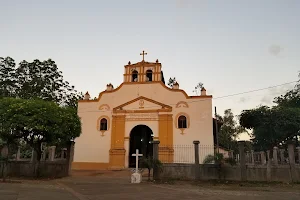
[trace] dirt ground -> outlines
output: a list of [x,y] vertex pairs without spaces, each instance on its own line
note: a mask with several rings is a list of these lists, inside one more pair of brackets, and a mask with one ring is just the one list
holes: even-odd
[[70,177],[53,180],[16,180],[10,183],[0,183],[0,199],[7,200],[48,200],[52,199],[65,200],[101,200],[141,199],[145,200],[152,199],[162,199],[169,200],[183,199],[187,200],[191,199],[230,200],[262,200],[266,199],[279,200],[287,199],[292,200],[300,200],[300,184],[296,185],[277,183],[270,184],[262,183],[247,183],[225,182],[215,182],[211,181],[207,182],[167,181],[163,181],[158,183],[146,182],[147,178],[140,184],[130,184],[130,171],[100,171],[98,172],[76,172]]

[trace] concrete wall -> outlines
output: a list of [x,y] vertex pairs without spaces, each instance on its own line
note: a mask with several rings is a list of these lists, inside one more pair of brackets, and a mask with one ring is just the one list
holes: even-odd
[[[49,160],[44,160],[43,155],[38,168],[35,153],[31,154],[32,158],[27,160],[20,160],[20,156],[18,155],[17,156],[16,160],[9,160],[8,157],[9,154],[7,146],[0,148],[0,153],[1,151],[0,157],[4,158],[9,161],[0,161],[0,177],[4,176],[7,177],[26,177],[37,178],[35,177],[44,178],[58,178],[68,176],[71,174],[71,164],[73,160],[74,152],[74,142],[69,142],[67,145],[66,152],[63,150],[66,154],[66,158],[61,157],[60,159],[54,159],[55,152],[55,148],[51,148]],[[17,154],[20,154],[19,149]],[[38,170],[39,173],[37,173],[37,168]]]
[[180,179],[187,180],[185,179],[190,180],[195,179],[195,166],[191,164],[175,164],[171,163],[173,164],[164,164],[163,167],[163,171],[160,175],[165,178]]
[[[247,165],[246,168],[247,181],[272,181],[285,182],[300,181],[300,165],[296,165],[295,170],[296,172],[293,176],[291,172],[290,166],[286,165],[280,166],[273,166],[269,169],[271,169],[271,175],[268,179],[267,172],[267,166],[255,166]],[[181,179],[185,179],[194,180],[196,176],[195,175],[195,170],[197,169],[195,164],[164,164],[163,171],[160,176],[164,178]],[[218,169],[216,165],[208,164],[200,164],[198,169],[200,172],[200,180],[214,180],[219,179]],[[221,179],[225,180],[240,181],[241,179],[241,170],[240,166],[226,166],[222,168],[222,173]]]
[[[69,167],[68,163],[65,159],[64,161],[53,161],[49,162],[45,161],[40,163],[40,177],[54,178],[58,178],[68,176],[68,167]],[[7,176],[10,177],[35,177],[35,166],[32,162],[28,161],[9,161],[6,170],[7,168]],[[2,177],[2,171],[4,163],[0,161],[0,177]]]

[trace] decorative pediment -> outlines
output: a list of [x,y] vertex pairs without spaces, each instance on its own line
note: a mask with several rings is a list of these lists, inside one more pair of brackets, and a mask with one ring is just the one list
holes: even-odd
[[170,112],[172,111],[172,107],[170,106],[156,101],[142,96],[141,96],[137,98],[118,106],[113,109],[114,112],[149,112],[153,111],[154,112]]

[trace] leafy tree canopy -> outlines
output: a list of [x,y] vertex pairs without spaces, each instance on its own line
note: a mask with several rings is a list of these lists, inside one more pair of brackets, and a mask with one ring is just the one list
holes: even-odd
[[285,94],[275,98],[274,103],[275,101],[276,105],[272,107],[265,106],[261,106],[257,108],[243,111],[240,116],[240,124],[244,127],[252,130],[253,143],[256,148],[260,150],[265,150],[273,148],[274,146],[283,145],[289,140],[294,140],[298,142],[300,135],[300,87],[298,82],[295,87],[295,88],[289,91]]
[[170,77],[168,82],[168,86],[171,87],[173,87],[174,83],[176,83],[177,82],[175,77],[173,78]]
[[231,109],[226,109],[224,112],[224,116],[222,116],[218,115],[217,118],[218,121],[221,125],[220,129],[219,127],[218,136],[219,144],[221,147],[237,151],[237,144],[236,139],[240,133],[245,132],[245,129],[238,125],[232,112]]
[[[289,91],[285,94],[275,98],[274,101],[278,106],[285,107],[291,107],[300,108],[300,80],[299,80],[293,89]],[[300,79],[300,74],[298,76]]]
[[0,96],[5,97],[17,97],[25,99],[39,98],[44,100],[51,101],[55,102],[61,105],[67,106],[76,107],[78,99],[80,99],[83,95],[75,90],[75,87],[69,84],[69,82],[64,80],[63,77],[62,72],[58,70],[56,63],[50,59],[43,61],[35,60],[31,62],[24,61],[20,62],[18,66],[16,66],[15,61],[9,57],[4,58],[0,58]]
[[48,144],[54,144],[58,142],[66,142],[79,136],[81,132],[81,126],[79,118],[75,110],[67,107],[61,107],[53,102],[35,99],[36,100],[28,100],[12,98],[0,98],[0,118],[1,128],[0,132],[1,138],[5,140],[22,139],[26,141],[30,146],[34,148],[37,153],[38,159],[39,160],[41,156],[41,144],[44,142]]
[[0,57],[0,96],[6,96],[8,97],[15,96],[15,91],[17,87],[16,82],[15,67],[16,67],[15,63],[13,59],[9,57],[5,58]]

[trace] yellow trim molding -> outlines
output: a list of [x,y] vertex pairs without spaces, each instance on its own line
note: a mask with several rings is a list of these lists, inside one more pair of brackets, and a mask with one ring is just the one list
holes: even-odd
[[109,152],[110,156],[109,165],[110,163],[110,168],[113,169],[121,169],[125,168],[125,154],[126,150],[124,149],[111,149]]
[[126,151],[124,147],[125,133],[125,115],[113,115],[112,120],[111,142],[111,148],[109,152],[110,156],[109,160],[110,166],[111,168],[116,169],[121,169],[125,167],[125,153]]
[[159,133],[160,145],[165,146],[172,146],[173,144],[173,123],[172,125],[173,119],[172,114],[159,114]]
[[174,155],[173,142],[173,119],[172,114],[160,114],[159,117],[159,138],[160,142],[159,149],[159,156],[161,161],[166,162],[172,162],[173,160]]
[[[167,109],[172,110],[172,107],[170,106],[156,101],[143,96],[141,96],[139,97],[134,99],[118,106],[112,109],[114,110],[112,111],[123,110],[123,106],[124,107],[140,100],[147,101],[162,107],[163,110]],[[156,108],[155,110],[157,110]]]
[[114,110],[113,113],[122,113],[126,114],[133,113],[152,113],[167,112],[172,112],[172,109],[154,109],[150,110]]

